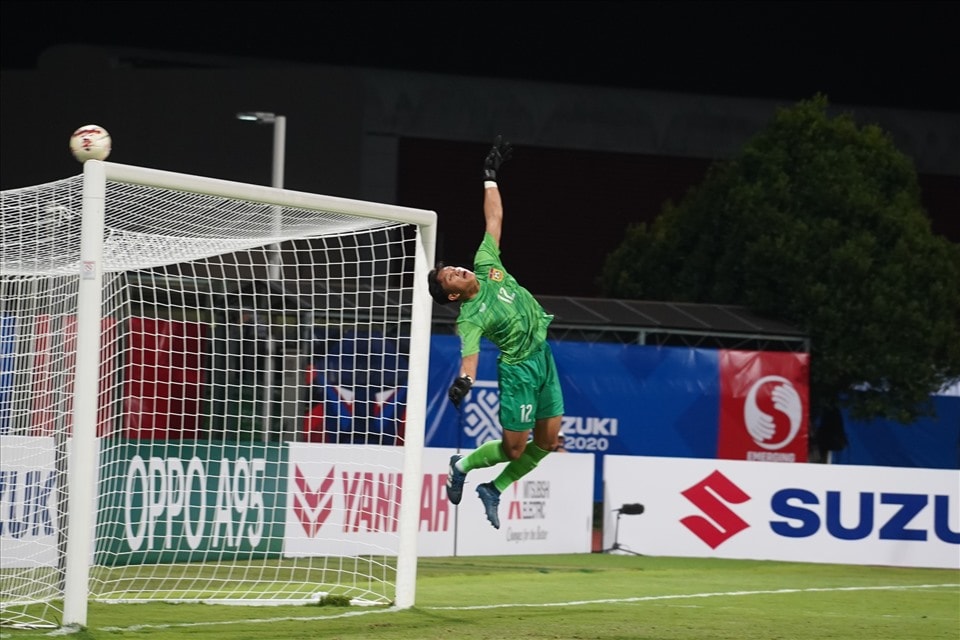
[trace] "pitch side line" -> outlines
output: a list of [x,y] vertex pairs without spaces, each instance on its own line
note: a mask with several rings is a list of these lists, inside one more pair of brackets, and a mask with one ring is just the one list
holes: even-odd
[[681,599],[690,599],[737,596],[805,593],[824,592],[897,590],[908,590],[942,588],[958,588],[960,584],[925,584],[923,585],[899,585],[875,586],[808,588],[744,591],[718,592],[712,592],[693,594],[682,594],[647,596],[624,598],[573,601],[558,603],[526,604],[514,603],[490,605],[481,605],[450,607],[421,607],[425,610],[477,610],[502,608],[559,607],[582,605],[627,603]]
[[[416,607],[421,610],[442,611],[457,611],[508,608],[562,607],[582,605],[627,603],[721,597],[851,591],[876,591],[909,590],[948,588],[960,588],[960,583],[903,585],[807,588],[721,592],[644,596],[621,598],[573,601],[550,603],[508,604],[442,607],[442,606]],[[382,609],[367,609],[325,616],[296,616],[209,622],[134,625],[126,627],[102,627],[97,630],[109,632],[122,632],[139,630],[225,626],[245,624],[272,623],[290,621],[317,621],[377,614],[392,613],[407,610],[390,607]],[[45,634],[49,636],[65,635],[63,629]]]

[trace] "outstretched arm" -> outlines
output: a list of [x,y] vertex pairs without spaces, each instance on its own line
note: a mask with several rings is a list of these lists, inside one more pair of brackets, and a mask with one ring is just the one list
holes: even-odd
[[503,211],[501,198],[497,183],[497,175],[502,164],[512,157],[512,147],[509,142],[502,141],[502,137],[498,135],[484,161],[484,167],[483,174],[485,191],[484,200],[484,213],[487,233],[491,234],[498,247],[500,242],[502,227]]
[[497,184],[494,182],[487,182],[484,191],[484,204],[483,204],[486,227],[485,226],[486,233],[490,234],[499,247],[500,241],[502,226],[503,213],[501,197]]

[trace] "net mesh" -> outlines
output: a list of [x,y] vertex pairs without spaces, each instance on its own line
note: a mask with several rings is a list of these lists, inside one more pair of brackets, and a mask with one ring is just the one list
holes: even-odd
[[[97,447],[99,459],[89,591],[91,598],[114,601],[140,600],[274,602],[302,601],[335,594],[370,603],[390,603],[397,555],[397,520],[410,341],[416,225],[309,207],[301,208],[111,181],[106,185]],[[69,487],[66,482],[72,416],[83,177],[2,193],[2,260],[0,274],[0,528],[0,599],[4,624],[45,625],[57,619],[62,596]]]

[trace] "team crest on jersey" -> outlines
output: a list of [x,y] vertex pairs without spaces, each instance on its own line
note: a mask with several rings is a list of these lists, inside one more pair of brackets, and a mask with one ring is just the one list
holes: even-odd
[[502,282],[504,278],[504,272],[496,268],[490,268],[488,275],[489,279],[496,282]]

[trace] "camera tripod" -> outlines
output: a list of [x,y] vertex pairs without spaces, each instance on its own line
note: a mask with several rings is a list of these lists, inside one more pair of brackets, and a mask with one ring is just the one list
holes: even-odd
[[644,511],[644,506],[638,503],[636,504],[624,504],[621,508],[613,510],[617,513],[615,528],[615,533],[613,543],[608,549],[604,549],[602,553],[610,553],[616,551],[640,556],[641,554],[621,545],[618,540],[619,536],[620,519],[622,515],[641,515]]

